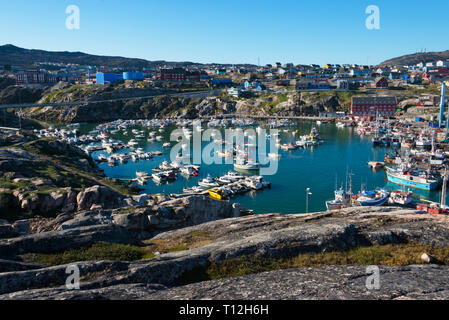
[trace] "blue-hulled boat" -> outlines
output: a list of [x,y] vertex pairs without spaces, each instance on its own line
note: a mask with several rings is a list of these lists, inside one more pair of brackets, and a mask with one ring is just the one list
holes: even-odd
[[389,197],[389,193],[384,189],[379,189],[375,191],[363,191],[357,195],[353,198],[353,205],[356,206],[381,206],[386,203]]
[[400,168],[386,167],[387,171],[387,177],[388,181],[396,184],[419,189],[424,190],[435,190],[439,186],[441,179],[433,176],[423,171],[411,171]]

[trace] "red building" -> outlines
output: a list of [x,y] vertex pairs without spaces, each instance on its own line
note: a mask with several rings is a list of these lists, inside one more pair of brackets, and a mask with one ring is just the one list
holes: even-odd
[[171,69],[163,69],[158,73],[157,77],[159,80],[166,81],[200,81],[201,77],[200,72],[196,71],[188,71],[182,68],[175,68]]
[[50,78],[48,75],[48,73],[35,70],[27,70],[25,71],[19,71],[16,75],[16,83],[19,84],[30,84],[41,83],[45,83],[49,82]]
[[378,96],[376,97],[353,97],[351,101],[351,114],[359,116],[391,116],[396,112],[397,108],[397,101],[396,97],[382,96]]
[[159,72],[158,77],[160,80],[165,81],[185,81],[186,79],[186,71],[182,68],[175,68],[171,69],[163,69]]

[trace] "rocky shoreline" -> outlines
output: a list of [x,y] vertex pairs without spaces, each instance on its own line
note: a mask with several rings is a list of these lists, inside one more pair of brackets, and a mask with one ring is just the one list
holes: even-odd
[[[347,252],[353,248],[366,248],[384,246],[417,245],[445,249],[449,246],[448,228],[449,217],[428,215],[415,211],[392,207],[370,208],[351,208],[336,212],[290,215],[275,214],[240,216],[242,212],[221,201],[209,200],[209,206],[200,215],[198,208],[205,208],[204,199],[190,198],[188,204],[183,203],[185,213],[190,212],[191,222],[183,227],[175,225],[164,230],[144,227],[138,223],[140,213],[129,214],[118,218],[114,214],[108,222],[92,219],[88,225],[79,226],[79,221],[90,215],[97,216],[99,212],[81,213],[71,219],[59,224],[57,231],[49,231],[0,240],[0,299],[364,299],[448,299],[449,278],[445,276],[448,267],[444,261],[435,266],[419,260],[421,256],[411,257],[416,263],[394,266],[380,266],[381,286],[379,290],[368,290],[365,286],[367,274],[365,264],[335,264],[273,270],[261,268],[241,276],[206,278],[205,270],[211,266],[218,268],[232,261],[258,259],[269,261],[279,261],[300,255],[317,255]],[[60,252],[73,247],[85,247],[99,241],[121,243],[145,244],[147,247],[177,245],[179,241],[188,245],[181,250],[158,252],[150,258],[137,261],[92,261],[76,262],[81,274],[81,290],[66,290],[65,285],[67,264],[51,266],[45,266],[20,260],[28,253]],[[164,212],[166,207],[180,208],[180,203],[159,206]],[[212,216],[218,207],[222,210],[222,215]],[[61,228],[70,224],[72,228]]]

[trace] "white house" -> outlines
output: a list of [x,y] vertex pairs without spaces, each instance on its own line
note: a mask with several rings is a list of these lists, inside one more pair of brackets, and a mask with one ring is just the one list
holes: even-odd
[[442,60],[440,60],[436,62],[436,66],[439,67],[449,67],[449,62],[448,60],[444,61]]

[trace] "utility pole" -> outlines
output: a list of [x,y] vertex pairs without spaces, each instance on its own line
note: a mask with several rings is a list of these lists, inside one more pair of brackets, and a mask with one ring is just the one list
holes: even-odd
[[448,176],[447,167],[445,167],[445,169],[443,177],[442,193],[441,198],[441,208],[442,210],[445,206],[446,208],[446,196],[447,182]]

